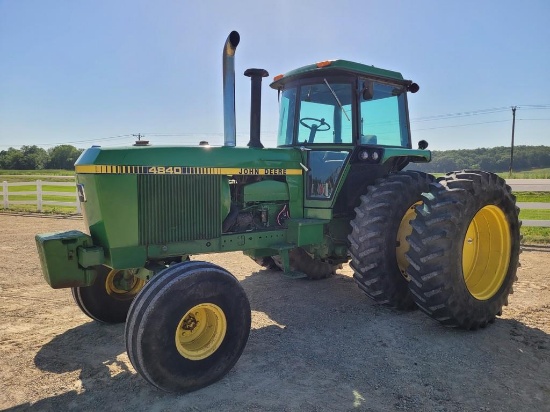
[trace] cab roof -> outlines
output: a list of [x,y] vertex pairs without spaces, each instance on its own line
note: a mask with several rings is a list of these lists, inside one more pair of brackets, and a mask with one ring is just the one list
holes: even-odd
[[334,72],[349,73],[369,77],[373,77],[395,81],[399,83],[409,83],[409,81],[405,81],[401,73],[359,63],[339,59],[337,60],[329,60],[301,67],[290,71],[282,75],[275,76],[273,82],[269,85],[274,89],[280,89],[284,84],[297,78],[306,77],[314,77],[326,72]]

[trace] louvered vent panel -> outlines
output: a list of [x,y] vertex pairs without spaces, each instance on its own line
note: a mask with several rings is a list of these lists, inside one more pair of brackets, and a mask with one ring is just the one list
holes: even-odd
[[221,189],[220,176],[216,175],[138,175],[139,227],[140,245],[155,244],[165,244],[190,240],[215,238],[221,236],[220,197]]

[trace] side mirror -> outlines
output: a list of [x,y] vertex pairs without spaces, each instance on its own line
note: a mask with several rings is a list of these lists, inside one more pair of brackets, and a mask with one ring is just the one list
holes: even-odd
[[411,83],[407,88],[408,91],[412,93],[415,93],[419,91],[419,85],[415,83]]
[[427,148],[428,146],[428,142],[424,140],[420,140],[418,143],[418,148],[421,150],[423,150]]
[[363,86],[362,95],[363,100],[372,100],[374,96],[373,86],[373,82],[371,81],[365,81]]

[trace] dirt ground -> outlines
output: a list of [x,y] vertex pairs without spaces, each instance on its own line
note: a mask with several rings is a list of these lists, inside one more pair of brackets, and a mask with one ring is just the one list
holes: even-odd
[[426,411],[550,411],[550,249],[525,247],[514,293],[501,318],[484,330],[469,332],[442,327],[419,311],[403,313],[375,305],[354,284],[349,266],[330,279],[317,282],[287,279],[281,273],[262,270],[251,260],[238,253],[200,257],[225,267],[239,278],[249,297],[253,311],[253,328],[245,351],[233,370],[222,381],[196,392],[184,395],[167,394],[152,387],[134,371],[125,352],[123,325],[107,326],[91,321],[74,304],[69,289],[53,290],[43,281],[33,237],[38,233],[85,228],[81,219],[0,214],[0,409],[14,411],[108,410],[113,411],[388,411],[403,410]]

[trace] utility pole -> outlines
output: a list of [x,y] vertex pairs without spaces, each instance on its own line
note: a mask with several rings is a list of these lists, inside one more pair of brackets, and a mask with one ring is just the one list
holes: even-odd
[[513,161],[514,141],[515,121],[515,117],[517,106],[512,106],[513,121],[512,126],[511,148],[510,157],[509,177],[513,176],[512,175],[513,165]]
[[142,137],[146,137],[140,133],[136,134],[132,134],[133,137],[137,137],[138,139],[137,141],[136,139],[134,146],[146,146],[150,143],[149,142],[148,140],[141,140]]

